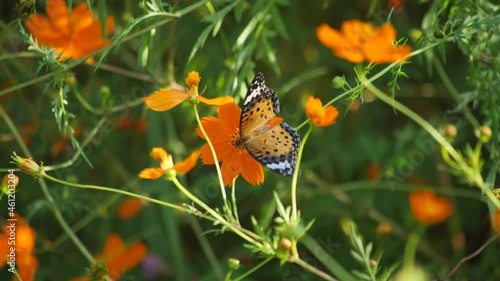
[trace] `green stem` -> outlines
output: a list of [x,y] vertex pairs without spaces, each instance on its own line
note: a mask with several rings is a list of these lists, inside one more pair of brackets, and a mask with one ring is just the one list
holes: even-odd
[[221,224],[227,227],[236,234],[248,242],[260,248],[264,247],[262,244],[256,241],[252,238],[243,232],[237,227],[227,221],[214,210],[207,205],[202,201],[191,193],[179,182],[177,178],[174,178],[172,181],[176,186],[184,195],[204,209],[208,213],[213,217]]
[[292,209],[291,220],[291,224],[294,225],[298,224],[297,220],[298,218],[297,204],[296,197],[297,184],[298,180],[298,176],[300,172],[300,166],[303,150],[308,138],[312,131],[313,126],[311,125],[310,124],[309,128],[301,142],[297,157],[296,166],[293,174],[291,190],[291,201]]
[[500,202],[486,185],[480,173],[475,170],[470,168],[460,154],[435,128],[424,119],[407,107],[396,100],[388,96],[363,77],[359,77],[360,81],[378,98],[405,115],[416,123],[429,133],[450,155],[459,166],[460,168],[476,186],[480,188],[483,193],[487,196],[497,209],[500,209]]
[[273,257],[272,256],[268,256],[268,257],[257,265],[252,268],[241,275],[234,279],[232,280],[235,281],[239,281],[243,280],[255,272],[263,266],[273,259]]
[[23,281],[16,269],[14,270],[14,274],[18,281]]
[[407,268],[413,268],[415,265],[415,257],[417,248],[420,240],[426,228],[424,224],[419,224],[416,230],[410,234],[407,243],[405,247],[404,258],[404,267]]
[[[65,220],[57,206],[49,190],[44,178],[39,178],[38,182],[47,201],[49,202],[50,208],[54,216],[65,232],[82,254],[91,264],[95,263],[94,258],[78,238],[72,231],[71,228]],[[0,114],[12,133],[15,137],[17,142],[24,154],[28,157],[33,158],[30,152],[23,142],[19,133],[12,121],[1,105],[0,106]],[[112,280],[106,275],[105,278],[108,281]]]
[[232,210],[234,218],[238,224],[239,225],[240,225],[238,213],[237,206],[236,194],[235,189],[236,191],[235,182],[236,178],[234,179],[233,180],[233,184],[231,192],[231,198],[232,202],[231,204],[233,209]]
[[221,189],[221,194],[223,199],[224,205],[227,210],[230,210],[229,206],[228,206],[226,193],[221,171],[218,159],[215,150],[211,141],[204,128],[200,119],[196,104],[193,105],[193,106],[196,119],[201,132],[205,139],[211,151],[214,161],[218,177],[220,189]]
[[198,220],[193,217],[188,217],[188,221],[192,228],[208,261],[218,280],[223,280],[224,276],[223,269],[218,261],[213,249],[209,242],[207,238],[203,233],[203,230]]
[[73,91],[73,92],[78,100],[82,105],[84,108],[93,113],[97,115],[101,115],[105,112],[101,109],[96,109],[85,100],[76,86],[71,88]]
[[106,187],[93,185],[88,185],[69,182],[58,179],[51,176],[47,174],[43,177],[50,180],[64,185],[71,186],[79,188],[87,189],[91,189],[105,191],[115,193],[117,193],[128,196],[133,197],[147,201],[164,206],[180,211],[184,212],[188,212],[186,208],[159,200],[138,194],[118,189]]
[[330,255],[328,253],[318,242],[309,235],[305,234],[300,241],[318,261],[322,263],[331,273],[341,280],[346,281],[356,281],[357,279],[355,278],[337,261]]
[[300,266],[325,280],[332,281],[338,281],[338,280],[324,272],[315,267],[314,266],[299,258],[295,258],[297,259],[293,259],[293,262]]

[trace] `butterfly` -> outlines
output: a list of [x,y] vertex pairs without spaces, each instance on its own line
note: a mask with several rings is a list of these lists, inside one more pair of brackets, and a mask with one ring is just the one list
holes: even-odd
[[300,144],[300,137],[294,129],[284,122],[282,118],[275,116],[280,110],[278,97],[276,93],[265,85],[265,79],[263,74],[258,72],[249,87],[244,101],[240,121],[240,140],[252,157],[268,168],[283,175],[288,176],[292,176],[296,166],[297,154]]

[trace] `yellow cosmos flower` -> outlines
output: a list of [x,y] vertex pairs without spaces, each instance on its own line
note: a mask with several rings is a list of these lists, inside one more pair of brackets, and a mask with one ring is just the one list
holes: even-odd
[[143,98],[145,105],[152,110],[161,112],[169,110],[184,101],[190,99],[196,102],[198,101],[208,105],[220,105],[232,102],[234,102],[233,97],[222,97],[210,99],[200,96],[198,92],[198,87],[201,80],[199,73],[195,71],[188,72],[185,82],[187,87],[185,91],[170,89],[165,89],[163,88],[158,91],[154,92],[151,96]]
[[150,155],[155,160],[160,163],[160,167],[150,168],[143,169],[139,174],[139,177],[145,179],[150,179],[152,180],[160,178],[161,176],[170,171],[175,171],[179,173],[187,173],[195,166],[200,154],[199,150],[194,152],[187,158],[183,161],[179,163],[174,165],[172,155],[168,154],[163,148],[156,147],[158,148],[153,148]]

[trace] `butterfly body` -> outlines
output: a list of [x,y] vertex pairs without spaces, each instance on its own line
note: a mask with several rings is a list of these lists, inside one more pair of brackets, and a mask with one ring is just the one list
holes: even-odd
[[268,168],[281,174],[288,176],[292,175],[295,169],[298,149],[300,145],[300,138],[296,131],[284,122],[282,118],[275,116],[280,110],[278,97],[274,91],[266,86],[264,77],[262,73],[257,73],[249,87],[246,97],[244,101],[240,121],[240,138],[234,141],[236,146],[240,145],[244,146],[252,157]]

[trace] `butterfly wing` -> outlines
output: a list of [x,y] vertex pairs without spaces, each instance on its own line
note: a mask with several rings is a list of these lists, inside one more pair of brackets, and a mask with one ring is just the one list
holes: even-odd
[[258,72],[249,87],[246,97],[243,104],[243,108],[240,121],[240,133],[249,135],[259,133],[255,131],[264,126],[272,119],[273,119],[280,110],[278,97],[274,91],[266,86],[263,74]]
[[274,91],[266,86],[264,77],[262,73],[257,73],[248,90],[247,95],[244,101],[240,124],[241,138],[248,152],[259,162],[272,170],[284,175],[291,176],[295,169],[297,154],[298,149],[300,145],[300,138],[296,131],[275,115],[279,112],[279,102],[278,97]]
[[297,132],[284,122],[273,127],[256,137],[245,143],[248,152],[257,160],[268,168],[281,174],[287,176],[292,176],[296,166],[297,154],[300,144],[300,138]]

